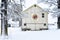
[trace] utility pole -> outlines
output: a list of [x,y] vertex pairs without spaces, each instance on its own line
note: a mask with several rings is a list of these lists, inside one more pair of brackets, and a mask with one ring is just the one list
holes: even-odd
[[8,29],[7,31],[8,26],[7,17],[7,1],[9,0],[1,0],[1,9],[2,7],[1,12],[2,12],[1,15],[1,35],[8,35]]

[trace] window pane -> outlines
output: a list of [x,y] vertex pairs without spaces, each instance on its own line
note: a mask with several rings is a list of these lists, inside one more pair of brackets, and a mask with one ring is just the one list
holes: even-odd
[[42,13],[42,18],[44,18],[44,13]]
[[44,18],[44,16],[41,17]]
[[44,15],[44,13],[41,14]]
[[43,25],[46,26],[46,23]]
[[26,23],[24,23],[24,26],[26,26]]

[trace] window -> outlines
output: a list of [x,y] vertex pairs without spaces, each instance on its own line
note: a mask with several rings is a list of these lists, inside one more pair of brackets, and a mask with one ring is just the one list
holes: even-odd
[[44,13],[41,14],[44,15]]
[[41,17],[44,18],[44,16]]
[[24,26],[26,26],[26,23],[24,23]]
[[44,26],[46,26],[46,23],[44,23]]
[[33,6],[36,7],[36,5]]
[[42,18],[44,18],[44,13],[42,13]]

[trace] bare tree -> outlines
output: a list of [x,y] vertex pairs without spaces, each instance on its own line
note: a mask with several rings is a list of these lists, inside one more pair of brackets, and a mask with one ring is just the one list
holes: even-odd
[[1,0],[1,4],[2,2],[1,7],[2,9],[1,10],[2,14],[1,12],[1,18],[2,16],[1,21],[1,34],[4,35],[8,35],[8,28],[7,30],[8,26],[7,15],[7,1],[9,0]]

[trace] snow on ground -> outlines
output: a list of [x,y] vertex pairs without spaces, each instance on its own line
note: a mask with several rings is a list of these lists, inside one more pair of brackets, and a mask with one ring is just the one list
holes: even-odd
[[[36,31],[24,31],[26,32],[22,31],[21,30],[20,26],[19,28],[8,28],[8,37],[3,39],[4,40],[60,40],[60,36],[59,33],[60,35],[60,30],[48,30]],[[0,39],[1,40],[1,37]]]

